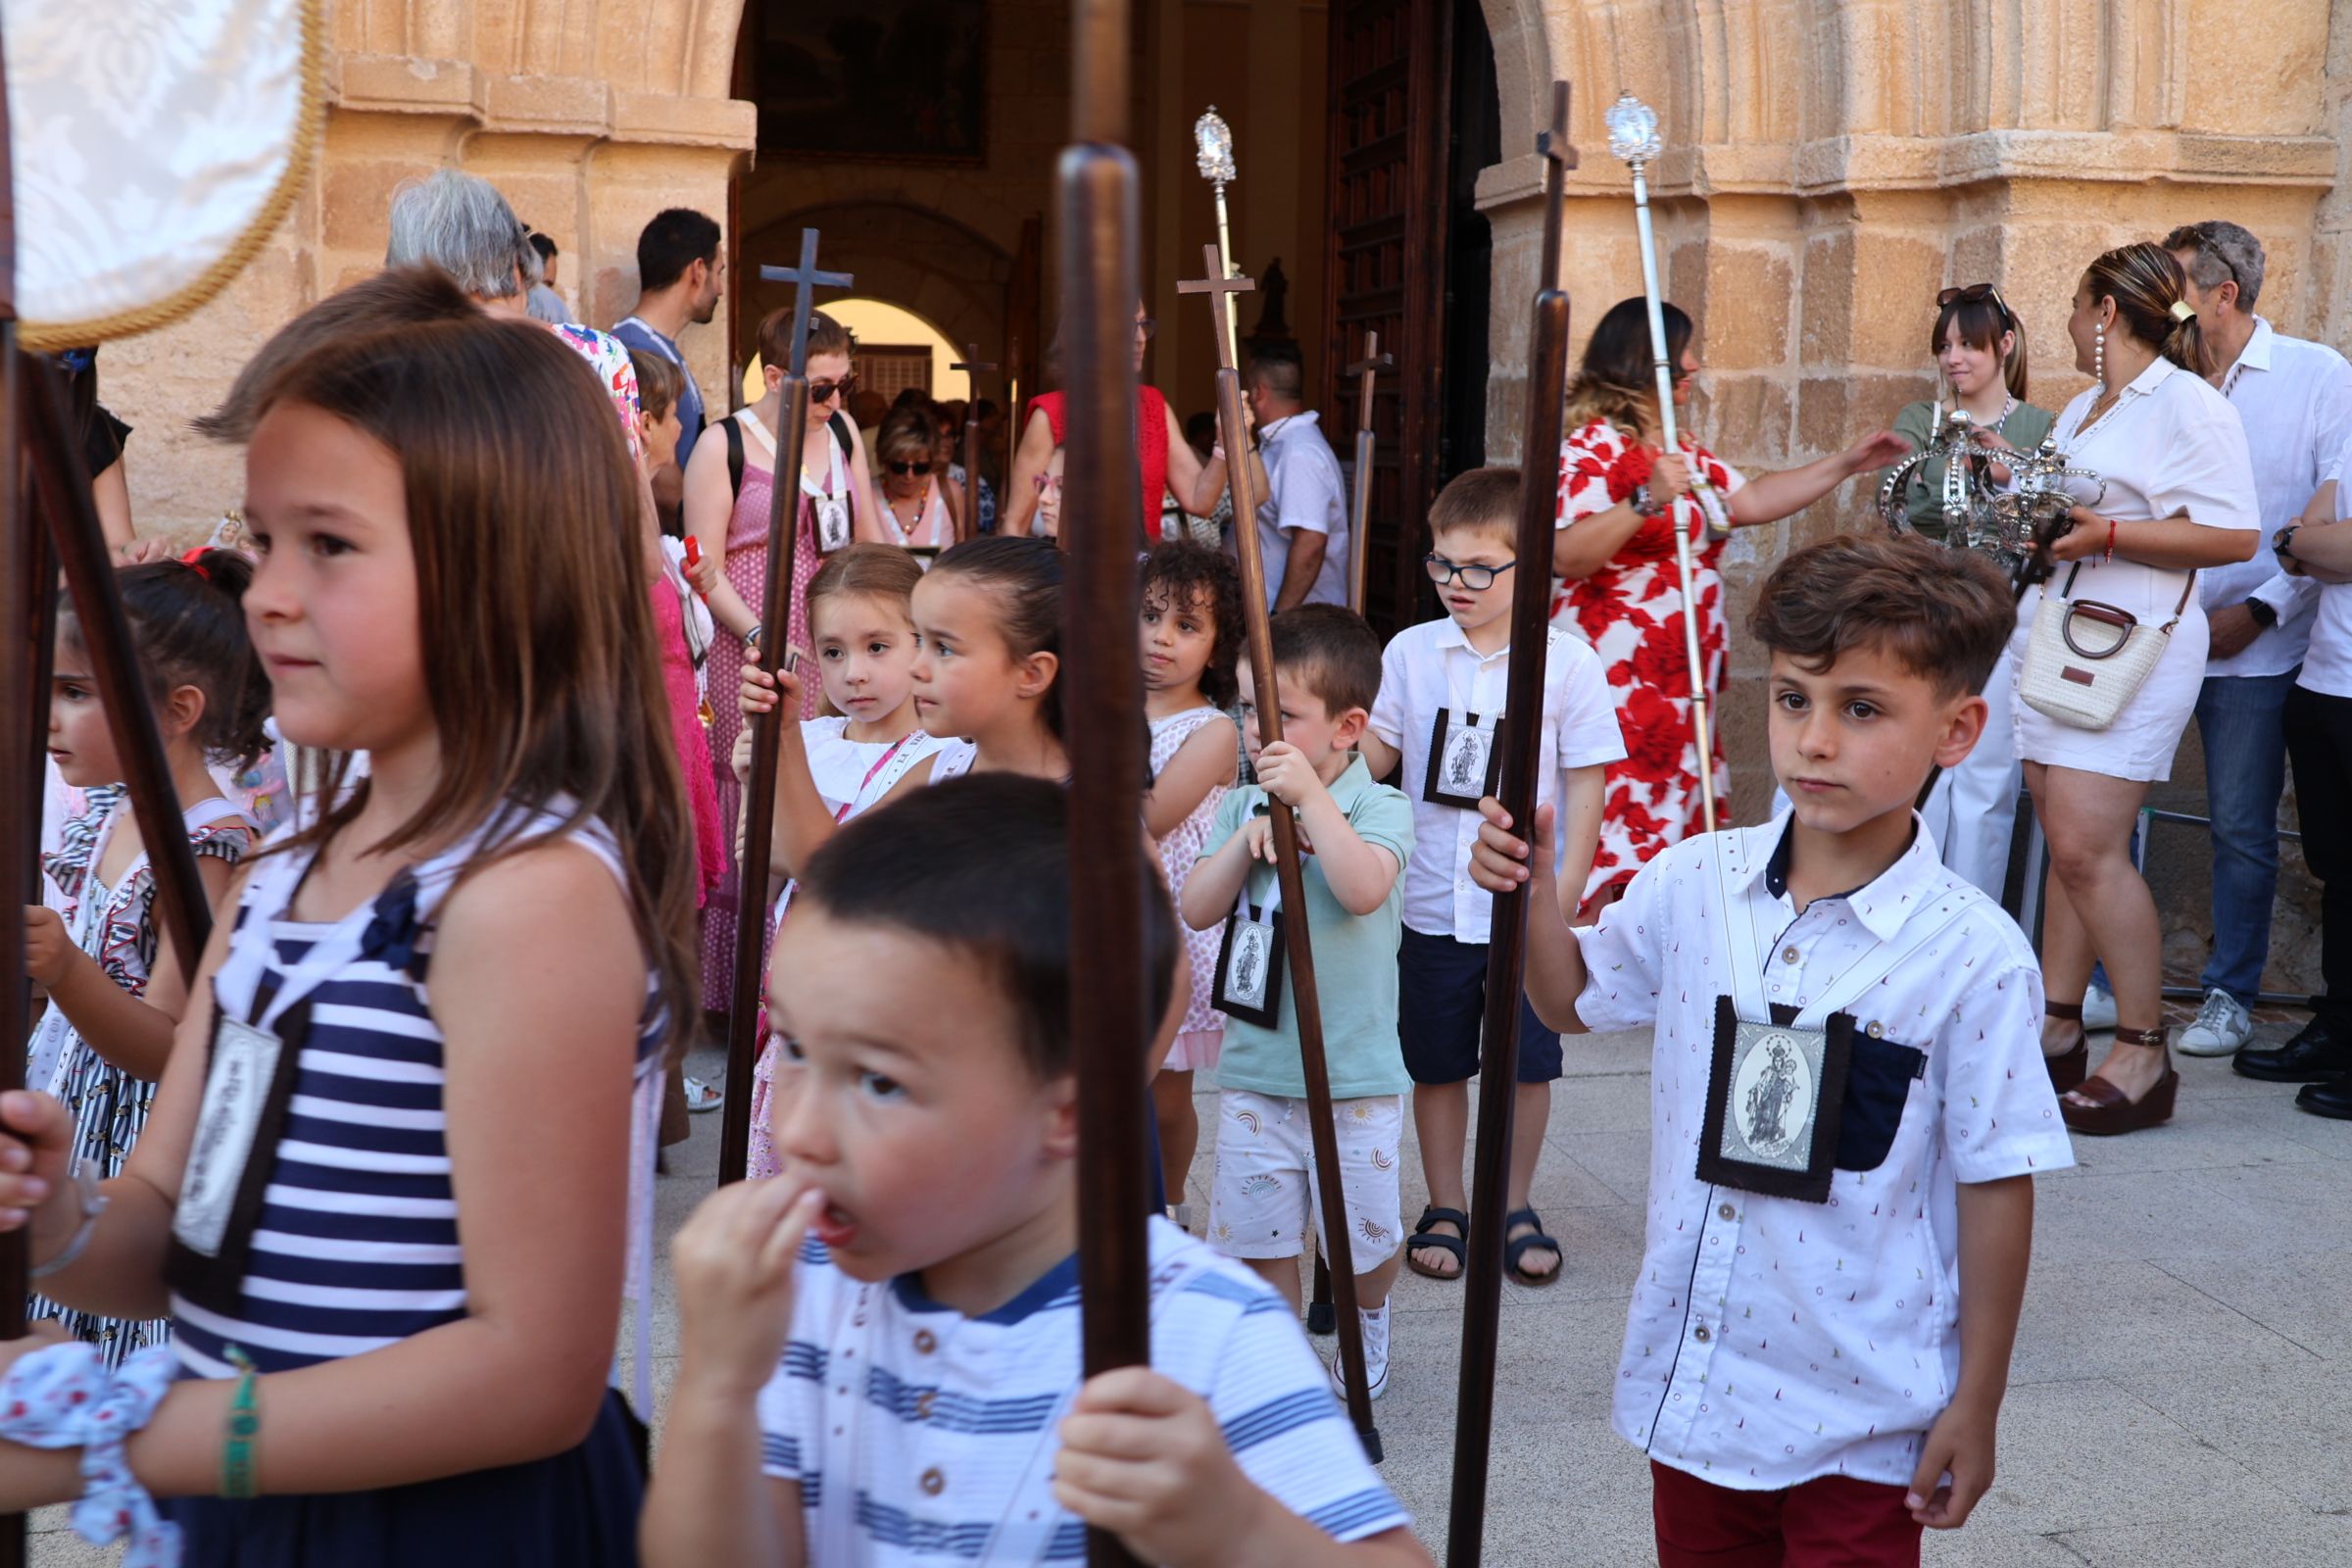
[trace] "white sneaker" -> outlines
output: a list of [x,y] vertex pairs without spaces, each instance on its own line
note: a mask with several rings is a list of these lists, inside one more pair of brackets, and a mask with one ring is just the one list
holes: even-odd
[[2082,1023],[2086,1033],[2110,1031],[2118,1027],[2119,1020],[2114,997],[2109,990],[2093,984],[2086,991],[2082,1004]]
[[2249,1041],[2254,1024],[2247,1010],[2228,992],[2216,988],[2207,991],[2196,1018],[2177,1036],[2176,1047],[2184,1054],[2196,1056],[2226,1056],[2234,1054]]
[[[1389,1306],[1385,1304],[1372,1312],[1359,1309],[1358,1314],[1365,1364],[1368,1397],[1375,1401],[1385,1394],[1389,1379]],[[1331,1377],[1344,1402],[1347,1389],[1343,1356],[1336,1351],[1330,1363]]]

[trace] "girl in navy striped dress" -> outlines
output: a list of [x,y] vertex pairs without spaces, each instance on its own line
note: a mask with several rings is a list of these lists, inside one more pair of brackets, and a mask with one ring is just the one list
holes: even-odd
[[[368,774],[250,863],[209,947],[146,1132],[121,1178],[93,1190],[69,1170],[70,1122],[54,1100],[17,1093],[0,1102],[0,1226],[26,1225],[47,1295],[87,1311],[173,1320],[177,1381],[139,1395],[137,1363],[97,1391],[136,1427],[120,1463],[179,1530],[186,1564],[629,1564],[642,1481],[626,1409],[609,1386],[624,1273],[632,1090],[696,1007],[691,942],[695,854],[637,553],[639,485],[608,402],[580,359],[539,327],[478,318],[347,336],[298,356],[270,378],[248,455],[247,520],[265,556],[244,605],[288,742],[369,757]],[[82,1496],[109,1460],[103,1434],[67,1428],[84,1446],[46,1450],[0,1442],[0,1510]],[[80,1347],[0,1346],[5,1396]],[[104,1513],[144,1522],[144,1497],[102,1475]],[[145,1524],[131,1561],[171,1527]]]

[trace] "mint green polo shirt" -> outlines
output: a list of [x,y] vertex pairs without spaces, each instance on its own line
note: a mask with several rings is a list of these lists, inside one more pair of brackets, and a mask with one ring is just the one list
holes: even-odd
[[[1381,906],[1365,916],[1350,914],[1335,898],[1315,857],[1307,856],[1301,868],[1332,1096],[1341,1100],[1403,1093],[1411,1087],[1396,1033],[1403,868],[1411,859],[1414,832],[1410,803],[1402,791],[1374,783],[1360,755],[1329,788],[1333,799],[1360,838],[1395,855],[1400,871]],[[1219,1085],[1272,1096],[1304,1098],[1305,1090],[1291,976],[1286,965],[1278,1027],[1270,1029],[1228,1016],[1215,1074]],[[1268,798],[1262,787],[1232,789],[1221,803],[1200,859],[1222,848]],[[1249,873],[1246,890],[1251,906],[1261,906],[1276,894],[1276,869],[1259,860]]]

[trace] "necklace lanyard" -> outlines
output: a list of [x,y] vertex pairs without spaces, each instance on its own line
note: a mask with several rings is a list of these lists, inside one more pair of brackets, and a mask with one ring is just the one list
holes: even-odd
[[836,824],[846,821],[858,805],[867,788],[899,753],[921,731],[919,725],[892,743],[867,769],[853,797],[837,809],[834,818]]
[[769,457],[771,469],[776,460],[776,444],[773,436],[766,429],[754,408],[748,406],[735,416],[740,425],[757,438]]

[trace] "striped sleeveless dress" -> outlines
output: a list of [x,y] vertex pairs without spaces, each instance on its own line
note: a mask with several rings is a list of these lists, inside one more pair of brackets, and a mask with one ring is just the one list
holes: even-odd
[[[466,854],[400,874],[372,903],[358,956],[327,975],[309,995],[310,1019],[235,1309],[216,1313],[174,1293],[172,1325],[184,1378],[235,1377],[225,1349],[238,1346],[265,1375],[374,1351],[466,1316],[465,1253],[446,1140],[443,1041],[429,1008],[429,971],[437,902]],[[266,1496],[246,1501],[191,1496],[160,1504],[183,1530],[186,1565],[288,1563],[483,1565],[631,1565],[643,1481],[634,1423],[617,1392],[609,1392],[587,1441],[563,1454],[509,1467],[358,1494]],[[254,878],[238,910],[230,949],[267,943],[251,1016],[340,924],[295,922],[256,904],[265,881],[289,903],[300,876]],[[657,1067],[664,1021],[650,974],[636,1069],[640,1078]],[[600,826],[571,834],[620,876],[623,867]]]

